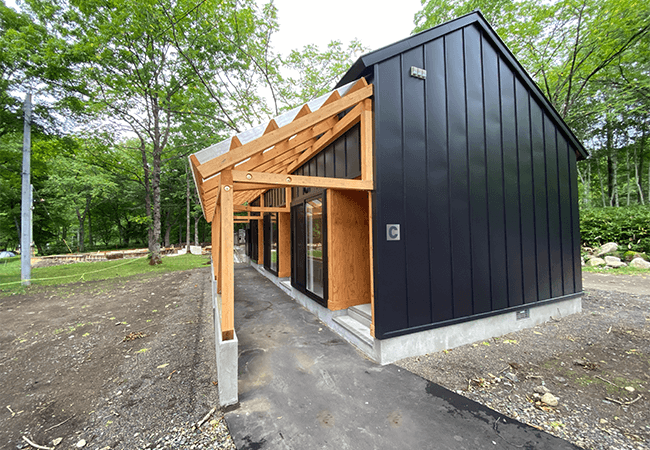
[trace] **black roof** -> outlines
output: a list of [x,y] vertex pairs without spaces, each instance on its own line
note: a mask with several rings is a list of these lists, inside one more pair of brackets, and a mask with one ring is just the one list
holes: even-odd
[[515,71],[520,75],[524,83],[533,95],[579,152],[578,159],[584,159],[588,158],[588,153],[582,144],[577,138],[523,67],[514,56],[487,21],[479,9],[468,14],[416,34],[384,47],[361,56],[350,68],[336,85],[337,88],[361,77],[372,74],[372,67],[378,63],[447,34],[472,24],[479,26]]

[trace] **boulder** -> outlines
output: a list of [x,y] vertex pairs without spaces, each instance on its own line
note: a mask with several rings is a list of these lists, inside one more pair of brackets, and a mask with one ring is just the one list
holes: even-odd
[[630,262],[630,266],[642,269],[650,269],[650,263],[641,258],[635,258]]
[[601,256],[607,253],[615,252],[618,248],[618,244],[611,242],[609,243],[603,244],[597,251],[596,256]]
[[601,258],[596,257],[588,260],[587,265],[590,266],[594,267],[597,266],[602,266],[606,265],[606,264],[605,260]]
[[544,386],[543,385],[539,385],[534,388],[534,392],[542,395],[550,392],[550,390]]
[[605,256],[604,259],[605,261],[607,266],[613,267],[615,268],[625,266],[627,265],[623,262],[622,262],[620,258],[612,256]]

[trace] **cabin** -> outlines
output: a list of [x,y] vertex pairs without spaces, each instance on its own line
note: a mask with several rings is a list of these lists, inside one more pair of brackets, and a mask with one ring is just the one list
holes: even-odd
[[246,252],[252,265],[372,359],[383,364],[500,335],[580,311],[582,294],[576,162],[588,153],[478,10],[358,58],[332,92],[189,157],[205,218],[212,224],[213,284],[217,357],[221,403],[237,402],[237,342],[233,311],[233,223],[246,223]]

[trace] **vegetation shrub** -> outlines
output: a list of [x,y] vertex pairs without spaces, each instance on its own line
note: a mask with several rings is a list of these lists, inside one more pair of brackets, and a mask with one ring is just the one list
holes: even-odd
[[635,252],[650,252],[650,208],[643,206],[631,206],[629,207],[617,207],[584,209],[580,211],[580,225],[582,245],[589,247],[596,247],[608,242],[618,242],[621,251],[627,250]]

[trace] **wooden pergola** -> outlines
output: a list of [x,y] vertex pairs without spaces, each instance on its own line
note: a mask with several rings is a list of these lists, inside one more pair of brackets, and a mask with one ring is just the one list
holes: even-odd
[[[335,89],[318,108],[312,112],[307,104],[302,106],[291,122],[280,127],[275,119],[271,120],[261,135],[243,144],[237,136],[232,137],[228,151],[201,163],[196,155],[191,155],[190,160],[204,215],[207,221],[212,224],[212,257],[217,290],[221,297],[221,327],[223,340],[231,340],[234,334],[234,289],[233,224],[262,219],[262,214],[253,217],[250,212],[290,212],[292,187],[306,187],[364,191],[373,191],[373,129],[372,104],[373,86],[361,77],[342,95]],[[361,179],[349,179],[293,175],[294,171],[304,164],[357,123],[360,123]],[[284,207],[265,207],[263,192],[277,188],[285,188],[286,202]],[[261,206],[248,206],[256,197],[260,197]],[[242,211],[250,214],[234,216],[235,212]]]

